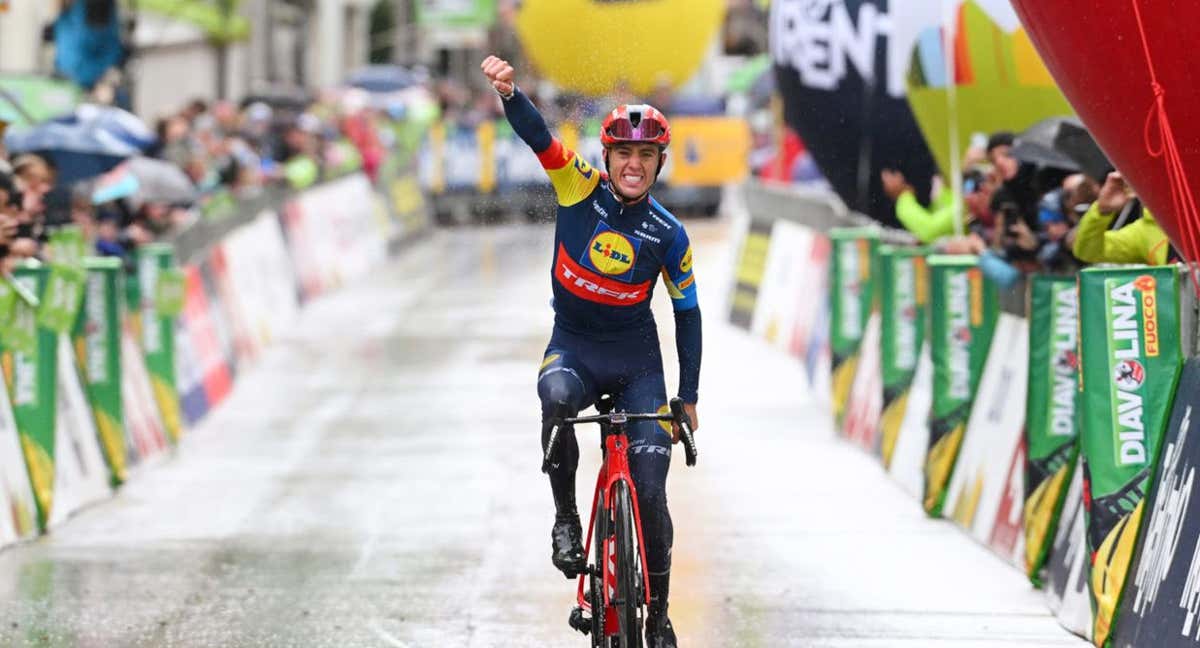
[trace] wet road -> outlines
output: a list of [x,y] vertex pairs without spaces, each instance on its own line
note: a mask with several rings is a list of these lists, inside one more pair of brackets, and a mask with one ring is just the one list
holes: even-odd
[[[584,646],[587,642],[565,625],[574,590],[549,564],[548,537],[553,512],[547,484],[538,469],[536,368],[548,336],[550,231],[544,227],[444,231],[409,249],[370,280],[310,306],[299,327],[241,379],[233,396],[186,438],[174,459],[143,471],[114,499],[83,512],[48,537],[0,553],[0,646],[127,647],[142,646],[397,647]],[[867,456],[831,437],[826,411],[803,394],[801,369],[723,323],[729,261],[722,226],[693,226],[706,338],[697,470],[676,462],[668,483],[676,531],[672,615],[685,647],[1084,646],[1058,627],[1024,579],[946,523],[931,523]],[[595,444],[585,442],[580,474],[581,502],[599,460]],[[659,323],[671,324],[665,291],[658,291]],[[668,385],[676,381],[672,342],[666,343]]]

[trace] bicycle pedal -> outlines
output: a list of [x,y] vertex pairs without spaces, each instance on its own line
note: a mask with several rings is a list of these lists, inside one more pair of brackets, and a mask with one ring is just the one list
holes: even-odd
[[590,634],[591,628],[591,619],[585,616],[582,607],[575,607],[571,613],[568,622],[572,628],[585,635]]

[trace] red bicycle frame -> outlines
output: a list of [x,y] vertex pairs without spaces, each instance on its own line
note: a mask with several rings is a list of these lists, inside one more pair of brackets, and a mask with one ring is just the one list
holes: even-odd
[[[643,581],[644,603],[649,606],[650,594],[644,541],[636,488],[632,477],[626,452],[629,445],[627,436],[623,433],[608,435],[605,440],[605,450],[597,481],[585,547],[592,547],[596,516],[601,509],[608,515],[616,506],[612,498],[614,485],[620,480],[627,485],[632,502],[635,528],[641,562]],[[604,538],[602,547],[603,563],[601,585],[604,606],[606,611],[604,622],[605,636],[615,636],[619,631],[619,624],[615,607],[610,603],[616,588],[616,554],[614,537]],[[577,598],[580,607],[594,614],[585,592],[586,584],[586,573],[578,578]]]

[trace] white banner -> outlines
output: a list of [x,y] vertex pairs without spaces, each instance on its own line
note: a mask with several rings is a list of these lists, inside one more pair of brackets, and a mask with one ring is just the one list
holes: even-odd
[[807,263],[811,250],[813,236],[807,229],[789,222],[780,220],[775,223],[772,229],[766,264],[751,328],[753,334],[764,339],[770,344],[783,351],[789,350],[797,310],[801,302],[811,299],[811,295],[800,295],[801,288],[813,271]]
[[48,525],[51,529],[66,520],[69,516],[88,505],[108,497],[111,493],[109,471],[101,452],[91,407],[83,391],[70,342],[66,335],[59,335],[57,355],[57,409],[55,419],[55,469],[54,500]]
[[905,491],[918,500],[923,496],[924,484],[924,461],[928,450],[929,440],[928,418],[932,402],[933,367],[929,343],[925,343],[922,348],[909,392],[906,409],[894,450],[889,472]]
[[[1002,312],[997,322],[988,356],[975,397],[963,442],[947,492],[944,514],[968,531],[979,541],[990,546],[998,520],[1005,528],[1015,526],[1019,532],[1023,505],[1023,434],[1028,370],[1028,323],[1024,318]],[[996,548],[1008,562],[1022,569],[1024,564],[1022,533],[1004,530]],[[1003,502],[1009,502],[1004,516],[999,515]],[[1009,481],[1014,474],[1014,461],[1017,466],[1015,484]]]
[[36,536],[38,531],[35,502],[29,479],[26,463],[21,449],[17,427],[7,389],[0,380],[0,505],[3,509],[0,513],[0,547]]
[[163,425],[142,354],[127,326],[121,335],[122,397],[125,418],[126,442],[131,467],[144,464],[152,458],[165,455],[168,446]]
[[881,366],[881,314],[875,310],[869,316],[860,345],[858,363],[848,397],[843,428],[844,435],[850,440],[869,452],[878,453],[879,427],[882,408],[883,394]]
[[1086,528],[1082,503],[1083,493],[1083,471],[1081,463],[1077,463],[1071,483],[1064,502],[1062,514],[1051,553],[1046,566],[1046,592],[1048,605],[1063,627],[1084,638],[1090,639],[1093,626],[1093,617],[1088,582],[1088,553],[1085,540]]

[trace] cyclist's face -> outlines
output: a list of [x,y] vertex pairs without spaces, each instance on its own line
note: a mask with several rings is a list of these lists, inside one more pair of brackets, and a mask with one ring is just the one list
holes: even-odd
[[611,178],[623,196],[640,196],[646,193],[655,180],[661,154],[658,146],[653,144],[617,144],[608,151],[608,166]]

